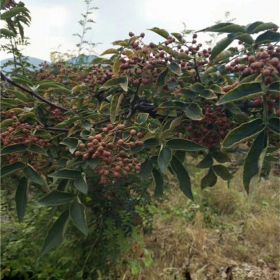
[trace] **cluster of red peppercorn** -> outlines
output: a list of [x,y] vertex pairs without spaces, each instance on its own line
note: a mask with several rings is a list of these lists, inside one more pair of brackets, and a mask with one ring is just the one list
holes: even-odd
[[[132,39],[131,47],[136,51],[134,56],[128,55],[124,52],[120,60],[120,72],[129,76],[131,84],[135,86],[141,85],[151,85],[157,81],[160,74],[171,62],[176,62],[180,67],[182,71],[190,70],[196,67],[200,67],[208,63],[208,58],[211,53],[211,48],[201,50],[202,44],[197,44],[197,34],[193,34],[192,42],[187,42],[181,38],[181,42],[176,41],[174,37],[168,37],[166,41],[159,45],[152,43],[148,44],[144,44],[142,40],[146,34],[142,33],[138,37],[134,37],[134,33],[130,32],[129,35]],[[174,78],[179,86],[183,87],[184,83],[177,77],[171,77],[165,81],[167,82],[163,88],[165,90],[169,89],[168,84],[174,82]],[[195,61],[190,60],[192,57],[196,57]]]
[[[129,78],[129,84],[137,87],[141,85],[148,86],[152,86],[156,84],[160,75],[170,63],[175,62],[180,67],[182,71],[193,71],[198,68],[203,68],[209,61],[208,57],[211,55],[211,49],[202,49],[202,44],[197,43],[197,34],[193,34],[191,40],[187,42],[182,35],[177,34],[177,40],[173,37],[168,37],[163,43],[159,44],[150,43],[146,44],[143,40],[146,34],[142,33],[138,36],[131,32],[129,32],[130,39],[128,48],[123,48],[120,59],[114,66],[114,71],[118,71],[118,75],[127,75]],[[66,84],[73,87],[81,82],[85,82],[88,86],[93,88],[104,83],[114,77],[113,67],[102,64],[95,64],[89,67],[92,69],[85,68],[75,72],[71,67],[67,67],[62,63],[57,63],[52,66],[45,64],[37,74],[37,79],[43,79],[54,80],[58,82]],[[163,92],[169,92],[184,87],[184,82],[180,77],[173,75],[170,71],[165,80],[163,87]],[[127,49],[130,47],[134,53]]]
[[[274,114],[279,117],[280,115],[280,105],[279,100],[280,102],[280,97],[278,96],[270,96],[269,98],[268,96],[267,103],[268,110],[270,113],[274,113]],[[263,106],[263,101],[262,97],[256,97],[249,103],[251,103],[251,107],[256,108],[260,107],[261,109]]]
[[45,140],[38,136],[32,135],[33,130],[35,129],[39,129],[40,127],[39,126],[33,127],[35,126],[27,123],[16,122],[16,123],[9,127],[6,131],[1,133],[0,136],[1,143],[5,146],[9,145],[18,144],[35,144],[39,146],[44,147],[49,146],[49,141]]
[[232,127],[232,123],[228,118],[221,107],[213,107],[207,104],[204,114],[204,118],[200,121],[192,121],[190,125],[187,128],[188,133],[189,135],[188,139],[201,145],[210,148],[218,147],[228,132]]
[[102,128],[101,132],[94,136],[89,136],[87,140],[84,143],[80,143],[75,155],[75,156],[84,158],[82,160],[95,159],[99,160],[97,172],[100,176],[100,184],[104,185],[110,182],[110,178],[117,179],[128,175],[129,172],[139,172],[141,168],[141,163],[129,153],[132,148],[141,146],[145,143],[141,139],[144,137],[143,133],[139,132],[132,128],[127,134],[124,130],[126,125],[122,124],[114,125],[109,123],[106,127]]
[[84,81],[92,86],[98,85],[102,85],[103,84],[108,80],[112,78],[113,74],[112,70],[110,68],[102,67],[102,66],[98,64],[99,65],[94,65],[92,66],[92,70],[90,71]]
[[42,64],[40,69],[36,74],[36,79],[39,80],[51,80],[68,85],[73,87],[74,86],[79,84],[84,81],[87,77],[88,73],[88,69],[79,69],[79,71],[76,70],[71,67],[66,67],[65,63],[59,62],[56,63],[52,65],[46,63]]
[[237,58],[227,66],[227,70],[231,72],[235,72],[239,73],[244,76],[247,76],[253,74],[262,74],[265,84],[271,84],[274,80],[274,78],[279,76],[280,70],[280,47],[278,46],[269,45],[266,50],[260,49],[255,55],[249,54],[242,58]]
[[51,110],[51,114],[54,119],[58,121],[63,121],[65,118],[65,116],[64,116],[62,111],[58,108],[53,109]]
[[[32,135],[32,133],[35,129],[39,129],[40,127],[38,126],[34,127],[34,126],[27,123],[26,123],[17,122],[12,125],[8,127],[6,131],[1,133],[0,135],[0,139],[1,143],[4,147],[7,146],[15,144],[33,144],[37,145],[41,147],[45,147],[49,146],[49,141],[45,140],[38,136]],[[8,154],[7,159],[10,164],[17,162],[22,155],[23,154],[17,153],[19,154],[15,154],[9,155]],[[16,119],[15,115],[14,118]]]

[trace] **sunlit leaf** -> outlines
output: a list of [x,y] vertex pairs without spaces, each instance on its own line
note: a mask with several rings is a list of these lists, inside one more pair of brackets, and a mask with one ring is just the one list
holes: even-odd
[[222,144],[223,148],[229,148],[256,135],[261,132],[264,128],[265,126],[262,120],[263,119],[254,119],[254,120],[244,123],[230,131],[225,138]]

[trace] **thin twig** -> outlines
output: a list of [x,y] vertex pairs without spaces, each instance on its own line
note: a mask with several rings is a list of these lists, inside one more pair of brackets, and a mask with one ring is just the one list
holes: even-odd
[[44,126],[42,129],[53,131],[62,132],[68,133],[69,130],[65,128],[61,128],[53,127]]
[[9,78],[7,77],[0,71],[1,76],[1,80],[5,81],[14,86],[29,94],[34,97],[47,104],[51,106],[59,109],[65,112],[69,110],[61,106],[57,105],[46,99],[37,94],[33,91],[28,89],[23,86],[18,84]]
[[196,73],[196,77],[197,81],[201,83],[201,80],[198,68],[197,62],[195,56],[194,57],[194,68]]

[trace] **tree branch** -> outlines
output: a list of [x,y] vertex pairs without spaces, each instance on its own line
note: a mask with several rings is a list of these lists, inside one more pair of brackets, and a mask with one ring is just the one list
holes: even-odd
[[1,80],[5,81],[14,86],[18,88],[32,96],[47,104],[51,106],[59,109],[65,112],[66,112],[68,111],[69,110],[61,106],[57,105],[46,99],[35,93],[35,92],[28,89],[23,86],[18,84],[6,76],[0,71],[1,76]]
[[201,80],[198,67],[196,58],[195,57],[194,55],[194,67],[196,74],[196,78],[197,82],[200,82],[201,84]]
[[60,132],[68,133],[69,130],[65,128],[61,128],[53,127],[44,126],[44,127],[41,128],[43,129],[51,131]]

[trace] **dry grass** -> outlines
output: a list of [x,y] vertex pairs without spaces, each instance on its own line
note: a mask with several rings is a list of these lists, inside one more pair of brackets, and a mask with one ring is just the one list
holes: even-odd
[[279,183],[278,179],[274,178],[269,181],[262,181],[254,185],[254,189],[248,198],[241,188],[240,176],[237,176],[230,189],[221,181],[216,188],[201,191],[197,189],[197,204],[191,203],[175,188],[171,188],[172,195],[167,195],[168,199],[161,204],[155,212],[153,233],[145,237],[146,248],[153,258],[153,266],[143,269],[139,275],[132,277],[128,270],[124,275],[123,279],[169,280],[174,279],[210,280],[227,279],[241,280],[250,279],[279,280],[280,258]]

